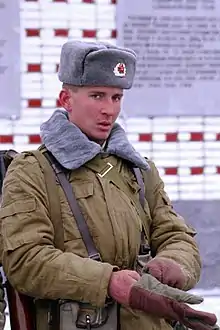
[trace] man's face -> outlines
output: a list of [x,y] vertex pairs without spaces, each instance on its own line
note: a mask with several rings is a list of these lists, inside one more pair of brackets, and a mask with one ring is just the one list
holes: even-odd
[[114,123],[119,115],[123,93],[123,90],[119,88],[109,87],[74,87],[70,89],[64,88],[60,94],[60,104],[69,112],[69,120],[80,128],[88,137],[90,139],[100,143],[107,139]]

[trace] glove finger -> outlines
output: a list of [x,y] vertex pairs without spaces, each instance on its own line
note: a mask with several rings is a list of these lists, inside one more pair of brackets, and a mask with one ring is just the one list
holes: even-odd
[[210,327],[215,325],[217,321],[215,314],[209,313],[204,312],[195,310],[186,304],[165,296],[159,292],[160,293],[142,288],[138,285],[133,285],[130,295],[129,299],[129,303],[130,307],[134,309],[138,309],[143,311],[157,316],[162,318],[179,321],[184,324],[193,329],[200,330],[209,330]]
[[179,302],[182,302],[190,304],[200,304],[203,300],[204,299],[200,296],[194,295],[176,288],[173,288],[165,284],[163,284],[150,274],[144,273],[141,278],[136,284],[145,289],[175,300]]
[[212,313],[205,312],[196,310],[185,304],[176,302],[174,300],[173,305],[173,307],[175,311],[178,315],[182,315],[184,322],[184,319],[187,319],[190,323],[191,321],[195,322],[202,323],[208,326],[213,326],[216,324],[217,320],[216,315]]
[[[156,316],[162,318],[178,321],[180,318],[178,314],[179,310],[177,313],[174,309],[173,306],[173,301],[169,298],[148,290],[141,288],[140,286],[134,285],[131,289],[129,300],[129,306],[133,309],[137,309]],[[182,312],[181,316],[184,315]]]
[[200,322],[196,320],[188,320],[187,318],[185,319],[183,320],[185,321],[182,321],[183,324],[189,328],[193,330],[195,329],[196,330],[218,330],[220,329],[217,324],[213,325],[206,324],[202,322]]
[[180,266],[176,261],[162,257],[157,257],[156,255],[156,257],[152,259],[147,263],[145,267],[147,268],[149,273],[155,277],[162,283],[177,288],[183,288],[185,285],[188,277],[184,272]]

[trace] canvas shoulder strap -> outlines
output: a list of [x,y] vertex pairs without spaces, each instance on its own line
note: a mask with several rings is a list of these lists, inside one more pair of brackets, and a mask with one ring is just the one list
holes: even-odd
[[50,152],[45,152],[44,155],[47,159],[48,163],[50,163],[51,167],[52,168],[64,192],[69,205],[76,222],[77,226],[79,230],[83,241],[88,253],[88,257],[94,260],[101,261],[101,256],[97,250],[87,224],[83,215],[77,201],[73,190],[70,182],[69,182],[65,173],[65,169],[59,164]]
[[45,147],[43,144],[38,150],[32,151],[26,153],[33,155],[38,161],[41,167],[44,174],[48,197],[51,217],[51,220],[54,226],[55,235],[54,240],[55,246],[63,251],[64,251],[64,230],[61,215],[61,209],[59,196],[58,191],[58,187],[56,183],[56,178],[61,186],[65,194],[67,200],[80,232],[86,248],[88,253],[89,258],[96,260],[101,260],[100,255],[96,248],[90,233],[86,222],[78,204],[74,193],[71,185],[68,180],[66,176],[65,170]]

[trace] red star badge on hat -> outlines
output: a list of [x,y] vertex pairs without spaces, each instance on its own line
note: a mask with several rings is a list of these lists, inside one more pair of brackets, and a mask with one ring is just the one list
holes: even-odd
[[118,63],[115,67],[113,71],[115,75],[116,76],[120,77],[124,77],[126,74],[126,67],[124,63]]

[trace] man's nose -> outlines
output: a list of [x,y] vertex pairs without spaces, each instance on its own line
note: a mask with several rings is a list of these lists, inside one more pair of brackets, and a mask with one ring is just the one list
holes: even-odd
[[105,102],[103,105],[101,110],[103,114],[106,114],[110,116],[114,114],[114,104],[112,100],[108,100],[110,101]]

